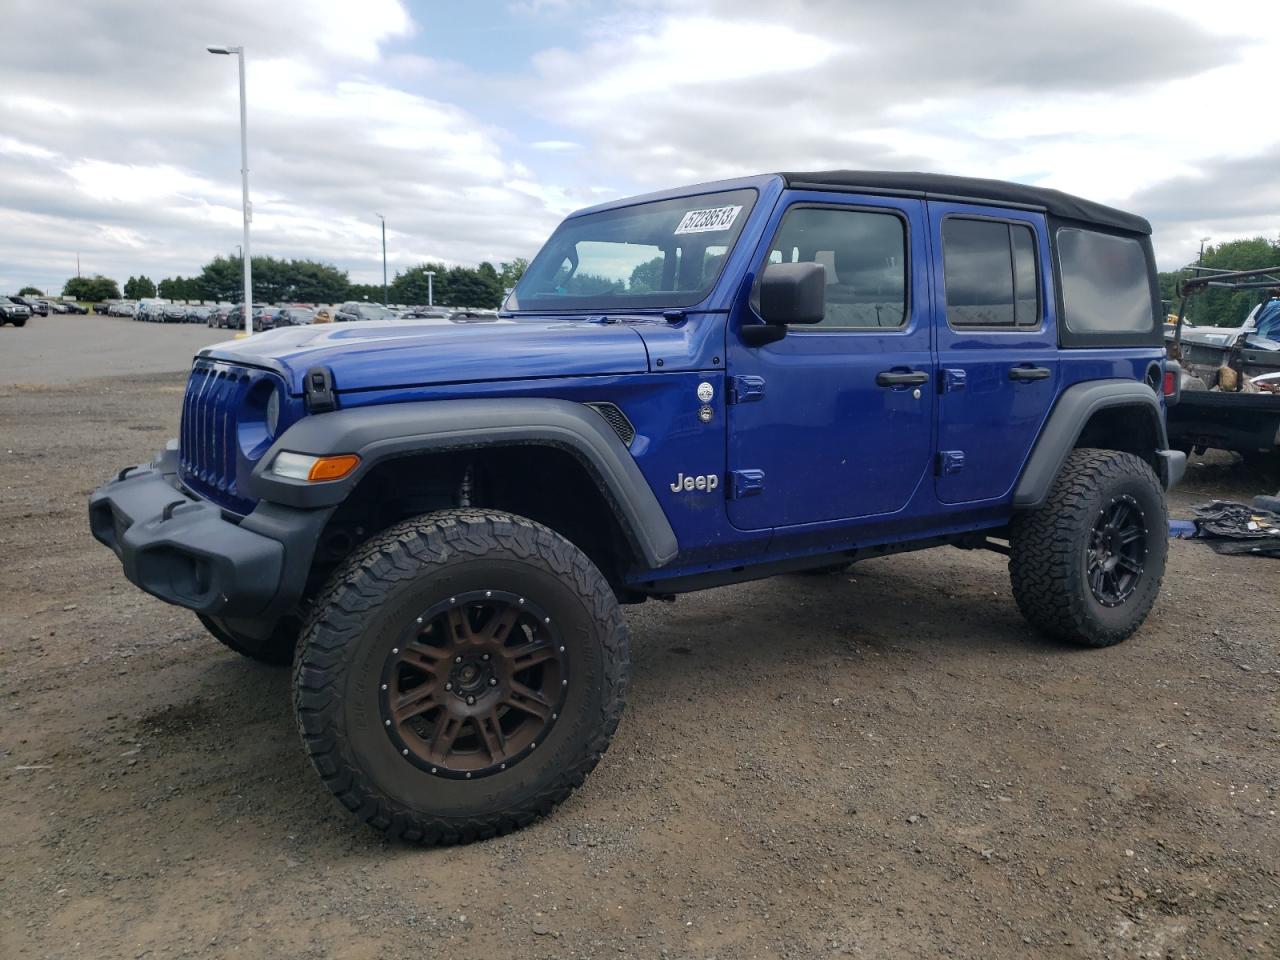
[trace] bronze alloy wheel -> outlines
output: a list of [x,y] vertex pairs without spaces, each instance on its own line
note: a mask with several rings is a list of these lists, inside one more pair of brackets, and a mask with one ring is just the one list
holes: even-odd
[[379,709],[384,728],[402,757],[435,776],[466,780],[496,774],[518,763],[544,741],[562,710],[569,683],[568,663],[556,623],[527,598],[499,590],[480,590],[453,596],[422,613],[401,635],[385,661],[379,692]]

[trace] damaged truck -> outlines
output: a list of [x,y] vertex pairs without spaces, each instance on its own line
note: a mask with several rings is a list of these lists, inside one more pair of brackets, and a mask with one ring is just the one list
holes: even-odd
[[[1247,461],[1275,455],[1280,442],[1280,267],[1253,270],[1204,273],[1182,282],[1178,316],[1172,330],[1165,331],[1168,357],[1182,366],[1180,402],[1169,407],[1168,429],[1171,445],[1187,453],[1201,453],[1210,448],[1239,452]],[[1212,288],[1236,292],[1263,291],[1264,297],[1239,328],[1195,327],[1186,320],[1189,299]]]

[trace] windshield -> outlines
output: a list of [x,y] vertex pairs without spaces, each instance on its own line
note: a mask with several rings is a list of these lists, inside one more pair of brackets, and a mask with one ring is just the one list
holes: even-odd
[[753,188],[637,204],[564,220],[531,264],[506,302],[506,310],[588,310],[684,307],[698,303],[710,292],[749,215],[757,195]]

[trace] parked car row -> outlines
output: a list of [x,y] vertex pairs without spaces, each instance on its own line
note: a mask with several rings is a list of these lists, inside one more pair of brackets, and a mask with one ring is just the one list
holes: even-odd
[[138,301],[137,308],[133,315],[134,319],[150,322],[167,323],[180,323],[193,322],[189,315],[191,308],[184,305],[160,299],[146,298]]
[[[316,322],[329,322],[327,312],[326,319],[318,319],[319,310],[313,306],[296,304],[277,306],[253,304],[252,323],[255,332],[291,326],[309,325]],[[233,307],[222,307],[212,308],[205,321],[208,326],[214,328],[241,329],[244,325],[243,304],[238,304]]]
[[94,305],[94,312],[115,317],[125,317],[149,322],[172,323],[205,323],[217,307],[202,305],[185,305],[154,298],[145,298],[138,301],[116,300]]
[[36,315],[47,316],[54,314],[87,314],[89,309],[73,302],[58,300],[52,298],[13,294],[3,298],[11,303],[26,307],[28,311],[28,316]]
[[[255,332],[316,323],[403,320],[446,320],[461,323],[493,322],[497,319],[497,311],[433,306],[415,306],[391,308],[376,303],[349,301],[336,306],[300,304],[271,306],[259,303],[253,305],[253,328]],[[183,305],[156,298],[145,298],[137,301],[120,300],[94,305],[94,312],[152,322],[171,323],[202,323],[210,328],[240,330],[244,327],[243,304]]]

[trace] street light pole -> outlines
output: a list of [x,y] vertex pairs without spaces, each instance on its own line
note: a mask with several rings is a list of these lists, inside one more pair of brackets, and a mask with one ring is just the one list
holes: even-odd
[[382,250],[383,272],[384,300],[384,307],[389,306],[388,297],[387,268],[385,217],[380,213],[375,215],[379,217],[381,224]]
[[243,267],[245,332],[247,336],[253,334],[252,321],[252,291],[250,237],[250,227],[252,211],[249,195],[249,176],[247,156],[247,122],[244,48],[240,46],[207,46],[208,52],[221,55],[235,54],[238,58],[240,105],[243,240],[242,263]]
[[435,274],[434,271],[427,271],[426,274],[428,281],[428,307],[433,306],[433,279]]

